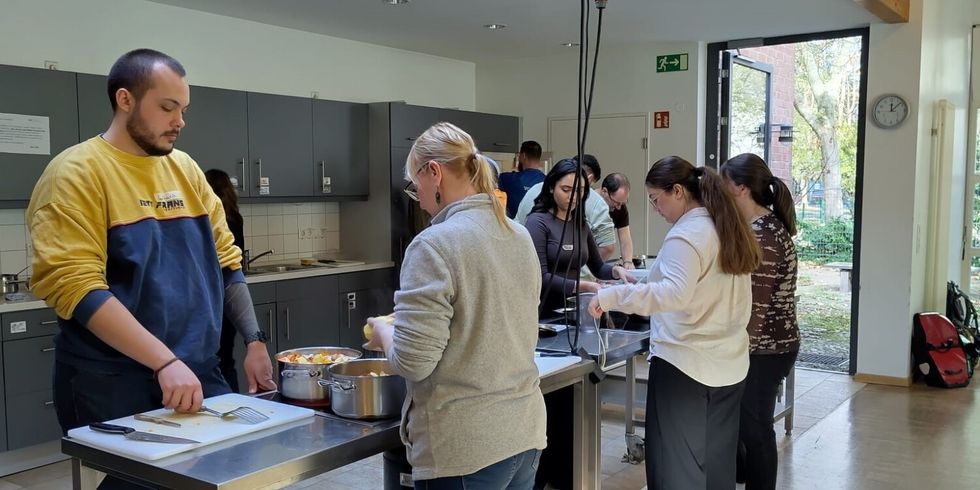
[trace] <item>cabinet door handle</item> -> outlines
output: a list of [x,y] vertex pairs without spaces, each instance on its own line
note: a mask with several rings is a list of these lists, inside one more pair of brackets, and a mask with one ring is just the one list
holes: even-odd
[[237,188],[244,189],[247,182],[246,177],[246,157],[242,157],[240,161],[241,169],[241,179]]
[[49,347],[47,348],[42,348],[41,351],[42,353],[46,353],[55,351],[55,347]]
[[268,313],[268,318],[269,320],[268,324],[270,329],[272,328],[273,322],[273,310],[274,309],[270,308],[267,313]]
[[58,320],[50,320],[46,321],[42,321],[39,325],[43,326],[48,325],[53,325],[58,323]]
[[506,143],[493,142],[495,143],[492,143],[492,146],[497,147],[505,147],[510,145]]
[[321,190],[321,194],[326,194],[327,191],[324,185],[325,175],[325,161],[321,160],[319,163],[321,178],[319,184]]
[[261,186],[262,172],[262,159],[258,158],[256,164],[257,162],[258,168],[258,177],[256,181],[256,188],[260,188]]
[[290,328],[289,311],[288,307],[284,309],[285,319],[285,337],[288,341],[290,337]]
[[414,137],[406,137],[405,139],[408,141],[414,141],[417,139]]
[[52,406],[54,405],[54,401],[47,401],[42,404],[47,407],[48,406]]

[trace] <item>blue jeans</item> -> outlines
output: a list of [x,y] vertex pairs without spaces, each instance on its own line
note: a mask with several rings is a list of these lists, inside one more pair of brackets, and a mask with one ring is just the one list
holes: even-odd
[[469,475],[439,478],[428,480],[415,480],[414,485],[416,490],[532,490],[541,454],[540,450],[532,449],[500,461]]

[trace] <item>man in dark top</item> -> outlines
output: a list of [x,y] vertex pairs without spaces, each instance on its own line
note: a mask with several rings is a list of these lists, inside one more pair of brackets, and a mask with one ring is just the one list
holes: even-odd
[[513,219],[516,214],[519,204],[524,197],[528,189],[537,184],[544,181],[545,175],[540,169],[542,149],[538,142],[530,140],[522,143],[518,157],[518,171],[501,174],[499,178],[498,187],[507,194],[507,216]]
[[629,198],[630,184],[626,176],[620,173],[610,173],[603,179],[599,193],[609,208],[609,215],[616,230],[621,252],[621,264],[628,269],[634,269],[632,261],[633,255],[633,247],[629,223],[629,214],[627,204]]

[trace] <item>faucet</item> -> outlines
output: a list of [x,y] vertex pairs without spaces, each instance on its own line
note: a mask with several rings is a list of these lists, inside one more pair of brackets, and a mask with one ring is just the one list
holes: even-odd
[[247,249],[243,251],[243,272],[247,272],[251,263],[266,255],[274,254],[276,250],[271,249],[261,253],[259,255],[250,258],[250,250]]

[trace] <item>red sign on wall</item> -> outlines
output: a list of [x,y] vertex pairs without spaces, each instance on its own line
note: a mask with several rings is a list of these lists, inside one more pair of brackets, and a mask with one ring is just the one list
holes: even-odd
[[660,112],[654,112],[654,128],[659,129],[670,128],[670,115],[669,111],[662,111]]

